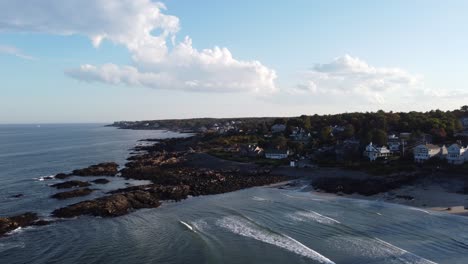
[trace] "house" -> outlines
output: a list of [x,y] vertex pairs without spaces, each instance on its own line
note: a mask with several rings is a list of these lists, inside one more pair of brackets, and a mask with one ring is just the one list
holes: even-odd
[[284,159],[288,158],[289,154],[289,150],[288,150],[270,149],[265,151],[265,158],[270,159]]
[[434,157],[439,156],[439,157],[443,155],[446,150],[443,148],[436,145],[430,144],[420,144],[413,149],[414,159],[417,162],[423,162],[428,160]]
[[364,156],[368,158],[369,158],[370,161],[374,161],[379,158],[386,158],[392,155],[390,151],[387,147],[383,146],[382,147],[378,147],[372,144],[372,141],[366,148],[364,152]]
[[271,127],[271,132],[274,133],[281,133],[285,131],[286,129],[286,125],[282,124],[276,124]]
[[449,164],[462,164],[466,161],[468,160],[468,148],[465,148],[458,144],[452,144],[449,148],[448,146],[447,153],[448,151],[446,158]]
[[388,138],[388,147],[390,151],[394,153],[399,152],[400,152],[400,148],[401,144],[399,137],[398,137],[395,135],[390,135]]
[[463,117],[465,118],[461,118],[460,120],[465,130],[468,130],[468,117]]
[[309,140],[311,136],[309,132],[308,134],[303,128],[295,127],[292,131],[290,135],[289,136],[292,140],[297,141],[307,141]]
[[257,157],[261,155],[263,155],[264,150],[256,144],[244,144],[246,145],[241,145],[239,151],[242,156],[253,157]]

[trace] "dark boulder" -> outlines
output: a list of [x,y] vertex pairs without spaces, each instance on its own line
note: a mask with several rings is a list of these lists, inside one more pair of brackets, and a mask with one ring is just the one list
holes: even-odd
[[84,196],[88,195],[94,191],[94,190],[87,188],[83,188],[85,189],[80,189],[69,191],[57,193],[51,196],[51,198],[59,199],[60,200],[67,199],[71,198]]
[[61,183],[59,183],[51,185],[51,187],[54,187],[58,189],[72,188],[75,187],[87,187],[92,185],[90,183],[76,180],[70,180],[72,181],[68,181]]
[[98,179],[91,181],[96,184],[106,184],[110,182],[109,180],[102,178]]
[[63,173],[60,173],[54,176],[56,177],[53,178],[60,179],[65,179],[71,176],[71,175]]

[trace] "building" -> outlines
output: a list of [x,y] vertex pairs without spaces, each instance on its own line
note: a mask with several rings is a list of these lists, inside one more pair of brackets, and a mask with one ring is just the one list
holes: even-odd
[[463,117],[465,118],[461,118],[460,120],[464,128],[464,130],[468,130],[468,117]]
[[372,141],[366,148],[364,152],[364,156],[368,158],[369,158],[370,161],[374,161],[379,158],[386,158],[392,155],[390,151],[387,147],[383,146],[382,147],[378,147],[372,144]]
[[274,133],[281,133],[285,131],[286,129],[286,125],[282,124],[276,124],[271,127],[271,132]]
[[441,157],[444,153],[446,150],[444,152],[444,148],[431,144],[421,144],[417,146],[416,146],[413,151],[414,157],[415,162],[423,162],[437,156]]
[[246,145],[241,145],[239,151],[242,156],[253,157],[257,157],[263,155],[263,149],[256,144],[244,144]]
[[311,137],[310,133],[307,133],[303,128],[295,127],[292,131],[290,135],[289,136],[292,140],[297,141],[302,141],[304,142],[309,141],[310,137]]
[[399,137],[396,136],[396,135],[392,135],[388,137],[388,147],[391,152],[394,153],[400,152],[401,143]]
[[448,151],[446,158],[449,164],[462,164],[466,161],[468,160],[468,148],[465,148],[458,144],[452,144],[449,148],[448,146],[447,153]]
[[275,149],[265,150],[265,158],[270,159],[284,159],[288,158],[289,154],[289,150],[281,150]]

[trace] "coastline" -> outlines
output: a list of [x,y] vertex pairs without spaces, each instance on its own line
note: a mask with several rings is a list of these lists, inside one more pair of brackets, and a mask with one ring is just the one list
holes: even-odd
[[[364,195],[356,193],[348,194],[340,192],[334,193],[316,189],[310,191],[315,195],[333,197],[342,197],[356,199],[375,201],[380,201],[404,205],[426,210],[441,212],[463,216],[468,216],[468,195],[456,192],[460,189],[461,180],[447,177],[442,174],[438,178],[429,177],[391,190],[371,195]],[[280,173],[284,175],[300,177],[306,179],[312,183],[315,180],[322,178],[331,179],[341,177],[363,180],[375,178],[375,176],[371,176],[361,171],[353,171],[335,168],[300,169],[283,167],[275,170],[274,173]]]

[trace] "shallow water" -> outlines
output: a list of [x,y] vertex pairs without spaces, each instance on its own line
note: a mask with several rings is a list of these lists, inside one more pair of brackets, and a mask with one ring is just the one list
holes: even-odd
[[[122,217],[107,219],[85,217],[57,222],[49,226],[26,228],[15,231],[14,235],[0,239],[0,263],[468,263],[468,218],[441,213],[429,212],[399,205],[342,198],[322,197],[306,192],[259,187],[226,194],[191,198],[178,203],[169,202],[159,208],[141,210]],[[3,183],[0,187],[0,211],[3,216],[32,210],[47,215],[53,209],[81,199],[60,202],[47,198],[56,191],[46,185],[56,181],[41,181],[36,178],[104,161],[116,161],[123,165],[130,149],[140,138],[173,136],[177,134],[155,131],[134,131],[105,128],[99,125],[36,126],[0,127],[0,178]],[[110,189],[125,185],[125,180],[111,178],[112,184],[98,187]],[[23,198],[9,198],[16,193],[25,193]],[[140,184],[136,180],[130,184]]]

